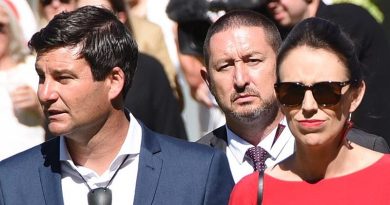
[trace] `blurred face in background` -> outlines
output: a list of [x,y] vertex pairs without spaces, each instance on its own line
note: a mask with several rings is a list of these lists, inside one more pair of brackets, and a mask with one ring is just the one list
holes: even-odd
[[9,19],[5,10],[1,7],[0,8],[0,59],[7,55],[7,49],[9,42],[8,30],[10,29],[8,27],[9,23]]
[[[85,6],[94,6],[103,8],[107,9],[111,11],[117,16],[120,21],[126,25],[127,17],[126,12],[121,11],[117,11],[118,8],[115,8],[115,2],[111,0],[77,0],[76,8],[79,8]],[[114,1],[116,2],[118,3],[120,1]],[[124,3],[123,5],[125,5]]]
[[79,8],[85,6],[94,6],[101,7],[111,10],[113,10],[111,5],[109,1],[107,0],[78,0],[77,4],[77,8]]
[[310,0],[272,0],[269,4],[268,2],[267,8],[269,13],[277,23],[278,24],[283,27],[291,27],[298,23],[304,19],[310,17],[308,9],[309,5],[312,1]]
[[75,10],[76,6],[76,0],[40,0],[43,12],[43,16],[48,20],[50,21],[55,15],[63,11],[70,11]]

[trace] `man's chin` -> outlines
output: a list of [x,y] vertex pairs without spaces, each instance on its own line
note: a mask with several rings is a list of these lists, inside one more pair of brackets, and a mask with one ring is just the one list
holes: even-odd
[[69,129],[66,128],[66,127],[58,125],[59,124],[54,124],[50,123],[48,126],[48,129],[52,135],[56,136],[65,135],[68,133],[69,133]]
[[231,112],[231,116],[238,120],[242,122],[247,122],[245,123],[251,122],[255,122],[259,119],[263,120],[267,118],[274,118],[276,115],[278,109],[276,104],[266,104],[269,106],[263,107],[258,107],[239,110]]
[[232,116],[236,119],[243,122],[251,122],[255,120],[259,117],[261,113],[257,112],[252,110],[253,111],[241,112],[232,112]]

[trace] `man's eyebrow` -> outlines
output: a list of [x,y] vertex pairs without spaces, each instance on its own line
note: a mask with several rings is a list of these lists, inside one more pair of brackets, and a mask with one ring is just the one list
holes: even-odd
[[[254,56],[260,56],[258,55],[262,56],[265,55],[261,52],[257,51],[250,51],[248,52],[241,57],[246,58],[248,58]],[[229,57],[225,56],[227,57],[223,57],[215,62],[217,63],[215,64],[223,63],[231,61],[233,61],[233,58]]]
[[58,69],[54,69],[52,72],[52,73],[57,75],[62,74],[72,74],[73,72],[68,69],[61,68],[56,68]]
[[[73,71],[70,70],[66,68],[58,68],[58,67],[54,69],[51,69],[50,73],[54,75],[67,74],[74,74]],[[35,68],[36,72],[41,72],[44,70],[38,65],[36,65]]]
[[260,55],[264,55],[264,53],[259,51],[254,50],[250,50],[247,52],[248,53],[243,56],[249,56]]
[[223,58],[222,58],[218,60],[215,62],[216,64],[225,63],[231,61],[235,61],[230,57],[225,57]]

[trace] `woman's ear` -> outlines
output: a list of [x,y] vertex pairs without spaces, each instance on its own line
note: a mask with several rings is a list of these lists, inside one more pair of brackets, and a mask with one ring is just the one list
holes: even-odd
[[350,113],[354,112],[360,104],[364,96],[366,87],[364,81],[361,81],[361,82],[358,88],[354,90],[353,94],[352,95],[352,100],[350,108]]
[[125,75],[122,69],[118,67],[114,67],[111,72],[107,78],[109,85],[109,96],[110,100],[117,98],[122,92],[124,88],[125,80]]

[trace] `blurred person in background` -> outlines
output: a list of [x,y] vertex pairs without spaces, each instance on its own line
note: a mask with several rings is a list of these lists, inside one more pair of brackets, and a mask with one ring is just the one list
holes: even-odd
[[181,105],[181,109],[183,109],[183,98],[181,88],[178,82],[178,75],[171,60],[169,55],[167,46],[165,42],[163,33],[160,27],[156,24],[151,22],[144,18],[141,18],[131,14],[130,10],[126,8],[128,23],[139,46],[140,51],[152,56],[160,61],[168,78],[173,92],[176,97],[179,101]]
[[170,58],[176,70],[176,72],[180,71],[180,65],[178,61],[177,50],[175,41],[176,35],[177,24],[169,18],[166,12],[166,8],[170,0],[125,0],[125,2],[130,9],[130,15],[138,18],[145,19],[150,22],[154,23],[160,27],[163,33],[165,43],[166,43]]
[[45,132],[43,126],[43,114],[36,94],[36,90],[38,85],[38,77],[35,72],[34,65],[35,58],[30,56],[30,52],[27,47],[26,41],[21,34],[21,29],[14,13],[6,1],[0,1],[0,85],[0,131],[1,135],[0,140],[0,160],[38,144],[44,141]]
[[352,120],[355,126],[368,132],[383,136],[390,144],[390,96],[382,90],[388,86],[387,82],[390,77],[390,45],[380,24],[363,8],[352,4],[345,3],[341,4],[327,5],[320,0],[271,0],[267,6],[268,13],[277,23],[282,33],[282,37],[287,35],[291,28],[298,23],[303,20],[310,17],[320,17],[334,22],[340,25],[351,38],[356,46],[358,59],[364,64],[364,76],[367,88],[362,103],[352,115]]
[[31,2],[32,8],[38,21],[39,27],[43,27],[57,14],[63,11],[71,11],[75,9],[76,7],[77,0],[31,0]]
[[25,38],[27,42],[37,30],[38,29],[38,25],[32,9],[31,6],[27,0],[4,0],[2,1],[9,2],[12,6],[13,4],[13,10],[14,10],[18,21],[21,28],[23,32],[24,38]]

